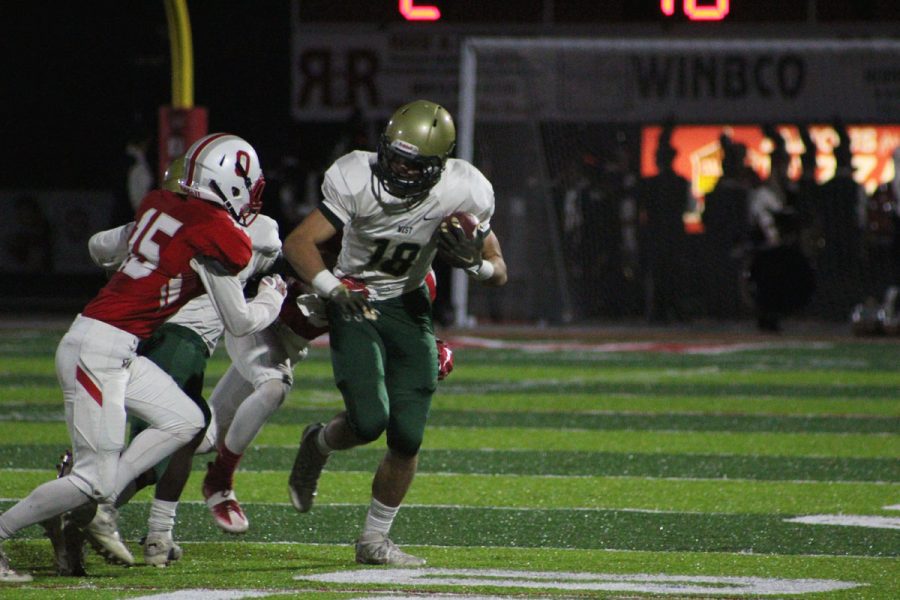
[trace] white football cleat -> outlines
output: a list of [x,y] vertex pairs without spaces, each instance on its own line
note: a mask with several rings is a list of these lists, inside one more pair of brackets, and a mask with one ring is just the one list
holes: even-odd
[[249,528],[249,522],[237,500],[236,496],[233,490],[216,491],[207,497],[206,503],[217,526],[226,532],[237,534],[245,533]]
[[1,548],[0,551],[0,583],[27,583],[33,581],[33,577],[31,575],[24,573],[18,573],[10,567],[8,558]]
[[376,533],[368,533],[360,536],[356,543],[356,562],[362,564],[387,565],[409,567],[420,567],[426,565],[426,560],[404,552],[384,534]]
[[121,564],[129,566],[134,565],[134,557],[122,541],[117,525],[118,511],[111,503],[99,503],[93,520],[85,528],[87,539],[96,552],[102,556],[109,562]]
[[173,539],[170,532],[150,532],[142,542],[144,549],[144,563],[161,568],[166,566],[170,563],[179,560],[183,554],[181,547],[176,544]]

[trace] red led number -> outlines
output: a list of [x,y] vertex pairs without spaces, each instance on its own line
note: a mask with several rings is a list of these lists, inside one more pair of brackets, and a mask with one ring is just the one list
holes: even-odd
[[403,15],[406,20],[415,21],[436,21],[440,19],[441,15],[439,8],[436,6],[416,6],[413,0],[399,0],[399,12]]
[[[729,12],[730,6],[730,0],[715,0],[714,4],[697,0],[683,0],[683,10],[688,19],[694,21],[716,21],[723,20]],[[675,11],[675,0],[660,0],[660,10],[666,16],[672,16]]]

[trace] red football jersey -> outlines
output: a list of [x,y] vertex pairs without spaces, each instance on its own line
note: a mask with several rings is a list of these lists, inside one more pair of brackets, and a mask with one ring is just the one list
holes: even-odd
[[149,336],[158,326],[190,300],[204,293],[205,289],[199,277],[189,264],[192,258],[202,256],[217,260],[229,273],[236,274],[247,265],[251,257],[251,243],[247,235],[225,210],[203,200],[188,198],[163,190],[153,190],[143,200],[136,215],[136,226],[128,241],[129,255],[119,269],[100,292],[81,312],[85,316],[102,321],[142,338]]

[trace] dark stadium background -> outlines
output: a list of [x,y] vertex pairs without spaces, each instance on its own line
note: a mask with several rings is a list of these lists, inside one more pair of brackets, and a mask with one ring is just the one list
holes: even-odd
[[[79,203],[78,190],[106,190],[114,197],[109,225],[125,223],[131,215],[124,197],[125,145],[131,139],[150,136],[150,160],[154,159],[158,108],[171,102],[169,44],[163,0],[61,2],[56,0],[19,1],[4,4],[0,40],[2,139],[0,146],[0,191],[16,192],[31,189],[55,190]],[[279,162],[285,154],[299,157],[298,172],[323,170],[337,144],[358,133],[358,122],[298,122],[290,115],[290,0],[192,0],[188,2],[193,38],[196,105],[209,109],[209,131],[228,130],[244,135],[257,147],[265,169],[276,179]],[[686,23],[683,15],[663,19],[657,1],[573,2],[566,0],[524,0],[520,2],[457,2],[438,0],[447,24],[461,26],[484,24],[546,34],[588,34],[596,27],[620,26],[661,36]],[[900,23],[900,3],[884,0],[794,2],[733,0],[728,21],[751,33],[775,26],[784,32],[797,25],[830,36],[835,26],[896,36]],[[14,314],[29,311],[70,312],[79,308],[103,282],[102,274],[0,273],[0,310]],[[395,1],[299,1],[295,7],[306,24],[334,21],[385,25],[402,21]]]

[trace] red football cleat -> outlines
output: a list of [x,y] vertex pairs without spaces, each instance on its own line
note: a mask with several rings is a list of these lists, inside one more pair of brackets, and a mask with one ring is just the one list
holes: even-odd
[[249,522],[236,498],[233,490],[224,490],[215,492],[207,496],[207,489],[203,489],[206,497],[206,503],[217,526],[226,532],[236,534],[245,533],[249,528]]

